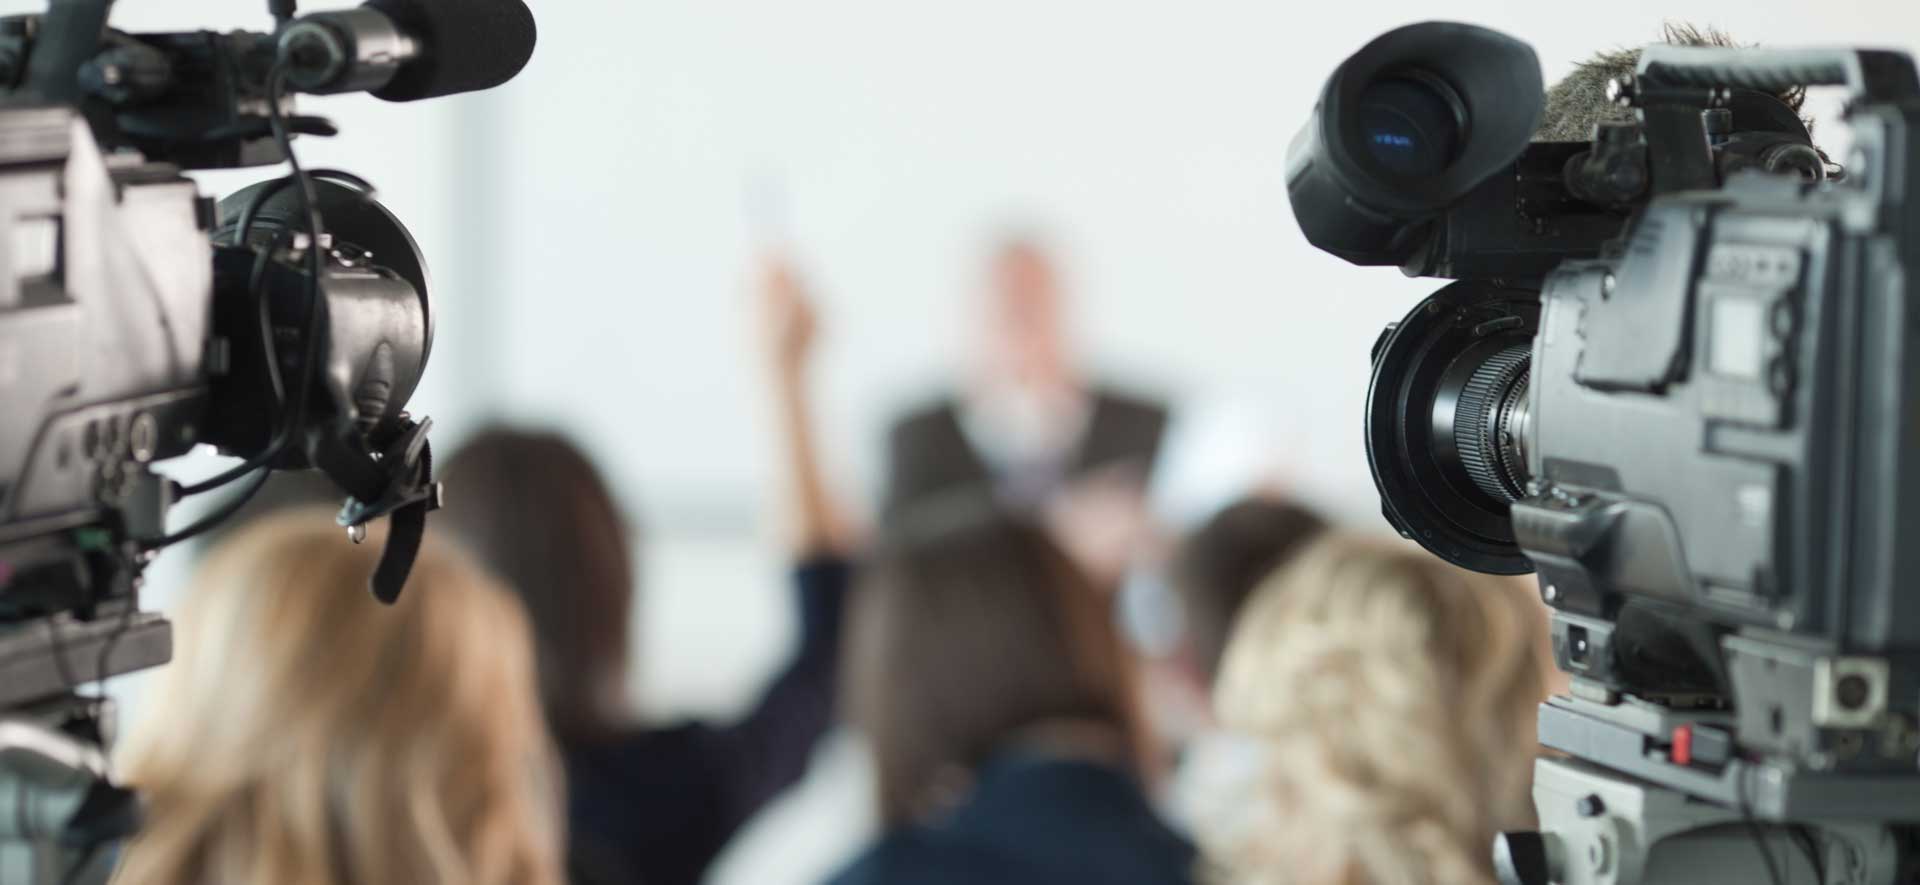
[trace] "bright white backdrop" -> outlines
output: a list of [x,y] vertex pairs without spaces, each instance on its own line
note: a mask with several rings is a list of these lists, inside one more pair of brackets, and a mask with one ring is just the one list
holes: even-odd
[[[1646,41],[1669,19],[1721,26],[1750,42],[1920,46],[1920,4],[1891,0],[1807,4],[1772,0],[1627,0],[1601,5],[1558,2],[1161,2],[986,0],[964,3],[531,0],[541,24],[540,51],[522,78],[496,93],[399,107],[356,96],[307,103],[343,124],[342,138],[302,145],[305,157],[368,175],[413,227],[433,263],[442,326],[429,379],[416,401],[451,442],[492,416],[556,422],[576,432],[603,458],[645,527],[647,564],[639,692],[653,711],[736,710],[782,653],[789,628],[774,561],[757,538],[772,470],[752,360],[746,269],[766,241],[790,241],[820,287],[829,333],[820,378],[836,472],[869,491],[877,433],[889,411],[954,370],[985,244],[1004,223],[1044,229],[1063,247],[1083,351],[1107,373],[1159,387],[1244,430],[1218,463],[1290,465],[1303,493],[1351,519],[1378,525],[1358,434],[1368,344],[1434,284],[1350,268],[1304,244],[1287,212],[1281,157],[1332,66],[1379,30],[1438,16],[1495,26],[1534,43],[1550,79],[1592,49]],[[721,871],[723,881],[780,882],[811,878],[857,830],[857,778],[842,751],[799,799],[754,833]],[[266,17],[258,0],[121,0],[115,23],[131,29],[260,26]],[[171,560],[156,572],[157,598],[168,599],[186,564]],[[223,192],[257,176],[227,172],[204,180]]]

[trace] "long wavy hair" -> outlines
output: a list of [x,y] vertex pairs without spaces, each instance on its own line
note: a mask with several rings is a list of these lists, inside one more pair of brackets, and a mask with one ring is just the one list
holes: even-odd
[[405,882],[434,885],[560,885],[562,824],[555,754],[543,726],[528,626],[515,598],[455,549],[429,539],[396,606],[381,606],[365,589],[381,549],[381,537],[351,545],[325,513],[301,509],[256,522],[222,543],[209,558],[177,617],[175,653],[152,714],[122,747],[121,774],[148,798],[147,825],[125,854],[114,881],[127,885],[362,885]]
[[1492,882],[1489,845],[1497,831],[1531,822],[1530,790],[1536,710],[1546,695],[1545,620],[1541,604],[1516,584],[1459,570],[1415,549],[1385,541],[1337,535],[1320,540],[1263,586],[1249,604],[1228,648],[1215,698],[1224,723],[1268,745],[1267,820],[1240,844],[1208,845],[1210,856],[1239,882],[1398,885],[1485,885]]

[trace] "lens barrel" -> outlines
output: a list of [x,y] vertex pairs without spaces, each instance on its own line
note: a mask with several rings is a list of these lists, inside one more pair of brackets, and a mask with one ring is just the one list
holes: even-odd
[[1364,430],[1369,461],[1387,520],[1404,535],[1460,567],[1496,574],[1521,574],[1534,569],[1515,541],[1508,505],[1525,495],[1531,472],[1527,448],[1531,436],[1530,365],[1539,312],[1537,292],[1463,280],[1433,294],[1385,333],[1376,348]]
[[1493,500],[1508,504],[1524,496],[1528,474],[1523,446],[1527,428],[1523,426],[1531,412],[1527,404],[1532,347],[1526,343],[1511,343],[1483,359],[1458,361],[1455,369],[1464,371],[1465,381],[1455,389],[1443,384],[1442,395],[1453,394],[1453,403],[1435,402],[1436,435],[1451,440],[1453,453],[1471,485]]

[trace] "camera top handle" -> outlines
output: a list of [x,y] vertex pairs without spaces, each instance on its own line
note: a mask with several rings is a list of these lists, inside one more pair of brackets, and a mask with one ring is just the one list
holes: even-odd
[[1920,81],[1910,56],[1892,51],[1837,49],[1757,49],[1730,51],[1719,48],[1654,45],[1644,49],[1636,76],[1648,84],[1685,87],[1731,87],[1772,93],[1796,87],[1841,86],[1848,90],[1848,101],[1895,101],[1920,97]]

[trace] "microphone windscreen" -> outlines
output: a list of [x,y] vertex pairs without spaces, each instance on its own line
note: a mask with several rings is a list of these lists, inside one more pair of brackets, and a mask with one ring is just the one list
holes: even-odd
[[364,6],[382,12],[421,47],[418,56],[402,65],[391,82],[371,94],[388,101],[410,101],[490,88],[505,83],[519,73],[532,56],[537,38],[534,16],[522,0],[370,0]]

